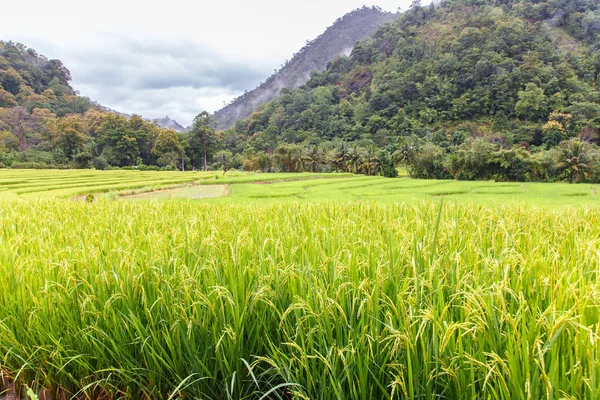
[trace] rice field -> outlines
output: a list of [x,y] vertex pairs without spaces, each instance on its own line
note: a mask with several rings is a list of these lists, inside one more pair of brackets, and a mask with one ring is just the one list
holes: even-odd
[[407,178],[391,179],[345,174],[275,173],[271,174],[235,172],[186,172],[65,170],[0,170],[0,199],[34,200],[48,198],[85,199],[88,194],[94,194],[95,198],[107,197],[113,199],[182,201],[188,199],[221,203],[236,203],[329,202],[344,203],[376,201],[382,203],[413,203],[444,200],[449,203],[494,206],[511,205],[546,207],[581,206],[600,206],[600,185],[590,184],[497,182],[485,181],[415,180]]
[[[175,190],[186,193],[211,182],[230,191],[227,197],[195,200],[186,196],[140,201],[112,201],[111,197],[97,196],[94,202],[69,201],[72,196],[86,194],[85,186],[66,188],[59,196],[44,194],[43,183],[57,177],[49,173],[39,184],[41,191],[17,194],[6,188],[0,198],[0,343],[0,391],[13,398],[72,399],[600,399],[600,214],[591,185],[547,185],[471,182],[392,180],[351,176],[265,175],[199,173],[164,175],[164,181],[194,178]],[[60,171],[74,181],[81,171]],[[148,182],[163,179],[162,173],[149,173]],[[10,180],[0,170],[0,186]],[[33,175],[14,179],[35,179]]]
[[354,177],[350,174],[293,174],[289,173],[271,174],[263,174],[230,172],[225,175],[221,172],[138,171],[120,170],[103,171],[87,170],[22,170],[0,169],[0,199],[70,198],[92,194],[110,193],[114,195],[146,192],[178,187],[184,185],[241,184],[251,182],[271,182],[305,179],[319,179],[341,177]]

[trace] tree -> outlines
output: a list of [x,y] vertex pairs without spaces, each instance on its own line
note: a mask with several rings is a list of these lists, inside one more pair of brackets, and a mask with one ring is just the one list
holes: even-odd
[[27,147],[27,138],[31,131],[31,120],[30,115],[24,107],[19,106],[8,109],[5,109],[0,116],[0,119],[8,126],[10,131],[16,136],[19,142],[19,151],[25,151]]
[[92,156],[88,153],[83,152],[76,154],[73,158],[73,160],[77,168],[85,169],[90,167],[90,163],[92,160]]
[[539,121],[547,116],[547,99],[543,89],[538,87],[535,83],[527,83],[525,90],[517,92],[519,99],[515,106],[515,111],[517,115],[527,120],[535,121]]
[[508,181],[524,181],[528,180],[530,169],[532,162],[530,153],[521,147],[516,146],[510,149],[501,149],[492,154],[492,161],[497,167],[497,175],[496,179],[500,178],[500,179]]
[[371,145],[363,150],[362,155],[361,169],[363,170],[365,174],[370,176],[378,174],[380,169],[380,163],[379,154],[376,147]]
[[127,132],[126,134],[121,135],[114,147],[122,165],[135,165],[139,157],[139,149],[138,142],[135,136],[130,136]]
[[281,169],[287,172],[296,172],[297,168],[302,160],[302,153],[303,149],[301,146],[289,144],[282,144],[276,148],[274,154],[275,160],[279,167]]
[[302,156],[303,164],[308,166],[311,172],[316,172],[317,168],[320,166],[323,161],[323,153],[318,146],[312,146],[304,149],[304,153]]
[[57,133],[57,141],[65,156],[70,160],[77,154],[81,152],[85,143],[85,137],[83,133],[83,128],[80,117],[74,116],[67,117],[58,119],[56,123]]
[[348,169],[348,164],[350,148],[347,143],[347,142],[343,141],[338,143],[334,150],[332,151],[331,155],[330,160],[334,167],[336,171],[341,170],[345,173]]
[[219,139],[214,128],[215,123],[211,115],[208,112],[204,111],[194,118],[193,126],[191,132],[192,138],[196,141],[202,156],[202,161],[203,169],[205,172],[208,168],[207,158],[218,148]]
[[444,155],[444,150],[441,148],[431,143],[427,143],[417,151],[415,151],[408,164],[410,176],[414,178],[427,179],[443,179],[449,176],[443,165]]
[[442,164],[444,168],[452,177],[452,179],[456,179],[458,174],[463,167],[463,160],[457,153],[452,153],[443,160]]
[[360,149],[356,146],[351,148],[348,151],[348,156],[347,167],[351,172],[356,173],[358,172],[361,162],[362,157],[362,153]]
[[226,150],[219,150],[214,156],[215,161],[219,168],[223,170],[223,175],[225,175],[227,171],[234,167],[234,158],[231,152]]
[[0,87],[0,107],[5,107],[7,108],[15,106],[18,104],[14,96],[9,92],[5,90]]
[[183,158],[184,152],[176,132],[170,129],[168,130],[161,130],[156,140],[152,151],[152,155],[157,158],[157,163],[162,166],[170,166],[177,167],[178,162],[183,170],[184,168]]
[[571,183],[579,183],[580,179],[584,178],[586,173],[592,169],[596,156],[589,145],[577,139],[570,139],[572,140],[562,142],[557,153],[557,167],[562,171],[569,174]]
[[404,165],[408,172],[408,165],[409,161],[413,155],[415,150],[413,144],[402,137],[399,141],[397,150],[392,154],[392,159],[396,165],[401,166],[399,165]]
[[563,126],[559,122],[554,120],[550,120],[542,127],[543,133],[543,143],[550,147],[558,145],[562,141],[566,138],[566,132]]
[[379,162],[381,175],[390,178],[394,178],[398,177],[398,172],[395,166],[391,156],[387,150],[381,150],[378,155]]

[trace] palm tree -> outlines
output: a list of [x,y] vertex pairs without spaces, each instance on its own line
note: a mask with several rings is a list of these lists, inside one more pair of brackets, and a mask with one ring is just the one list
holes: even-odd
[[346,142],[340,142],[333,151],[331,155],[331,162],[336,170],[340,169],[344,172],[347,172],[349,155],[351,149]]
[[574,183],[578,183],[585,173],[591,169],[594,161],[594,157],[589,150],[587,144],[577,139],[573,139],[566,142],[561,143],[558,154],[557,165],[560,170],[567,171],[570,173],[570,180]]
[[366,174],[367,175],[376,175],[379,171],[380,165],[377,148],[373,145],[369,145],[362,153],[362,160],[361,167]]
[[357,173],[361,164],[362,155],[361,151],[358,147],[354,147],[349,149],[348,153],[347,166],[348,170],[349,170],[354,173]]
[[445,170],[451,175],[453,179],[456,179],[459,172],[462,167],[462,158],[457,153],[453,153],[446,157],[442,164]]
[[321,150],[320,150],[318,146],[312,146],[304,149],[303,153],[302,158],[304,164],[310,167],[310,172],[315,172],[318,166],[322,164],[323,158],[323,154]]
[[399,144],[398,148],[392,155],[392,159],[395,165],[398,166],[404,165],[406,169],[408,175],[408,164],[414,153],[414,146],[404,139],[403,138]]

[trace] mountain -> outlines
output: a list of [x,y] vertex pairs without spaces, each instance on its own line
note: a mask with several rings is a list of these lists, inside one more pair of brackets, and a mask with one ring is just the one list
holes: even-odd
[[329,62],[339,55],[349,54],[354,44],[374,34],[380,26],[397,18],[398,14],[384,12],[378,7],[363,7],[341,17],[319,37],[309,42],[285,64],[282,68],[254,90],[247,92],[222,109],[218,111],[214,115],[218,123],[218,129],[226,129],[232,126],[237,121],[248,116],[264,103],[277,99],[282,88],[295,89],[305,84],[309,80],[311,72],[324,70]]
[[288,159],[285,169],[296,169],[309,161],[311,170],[341,169],[360,170],[356,165],[327,163],[322,155],[314,162],[316,154],[338,154],[329,160],[346,159],[348,146],[362,154],[364,170],[372,174],[376,151],[383,150],[397,156],[397,162],[407,163],[412,177],[435,178],[525,180],[580,180],[580,170],[585,170],[589,181],[600,181],[600,153],[597,148],[600,131],[600,4],[595,0],[447,0],[424,7],[417,1],[393,23],[384,25],[370,38],[355,45],[349,57],[342,56],[332,61],[323,72],[315,73],[303,87],[284,91],[280,99],[266,104],[224,134],[227,150],[260,158],[267,154],[275,160]]
[[[176,121],[167,116],[162,118],[152,119],[144,118],[145,121],[155,122],[160,128],[167,129],[171,129],[179,133],[188,131],[191,128],[186,128],[181,125]],[[92,104],[96,106],[100,110],[109,113],[124,117],[129,120],[132,116],[132,115],[120,112],[99,104],[98,102],[92,101]]]
[[[187,135],[178,135],[174,130],[183,131],[183,127],[168,117],[151,121],[136,115],[128,115],[108,108],[79,95],[71,86],[71,73],[59,60],[50,60],[22,44],[0,40],[0,168],[66,168],[70,167],[103,169],[111,167],[161,168],[174,169],[199,165],[195,143],[186,140]],[[184,143],[189,154],[184,153]]]
[[58,60],[48,59],[22,44],[9,41],[0,41],[0,108],[7,108],[21,106],[30,111],[35,108],[46,109],[59,116],[75,113],[82,113],[88,110],[91,106],[89,99],[79,96],[70,85],[71,77],[69,70]]
[[164,116],[166,117],[151,120],[155,122],[162,128],[165,129],[171,129],[177,132],[184,132],[188,130],[176,121],[172,119],[167,116]]

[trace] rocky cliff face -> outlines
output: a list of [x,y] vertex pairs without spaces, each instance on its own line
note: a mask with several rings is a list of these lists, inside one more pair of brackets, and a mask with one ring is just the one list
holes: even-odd
[[308,80],[312,72],[324,70],[329,62],[341,55],[349,55],[356,42],[364,40],[374,34],[380,26],[397,18],[398,14],[384,12],[379,8],[375,7],[371,8],[363,7],[352,12],[339,19],[321,35],[313,41],[309,42],[288,62],[276,73],[255,89],[239,97],[215,114],[219,129],[226,129],[234,125],[238,120],[248,117],[263,104],[278,99],[282,88],[295,89],[305,84]]
[[187,130],[186,128],[185,128],[176,121],[172,119],[167,116],[164,116],[166,117],[151,120],[155,122],[159,125],[159,126],[165,129],[171,129],[177,132],[183,132]]

